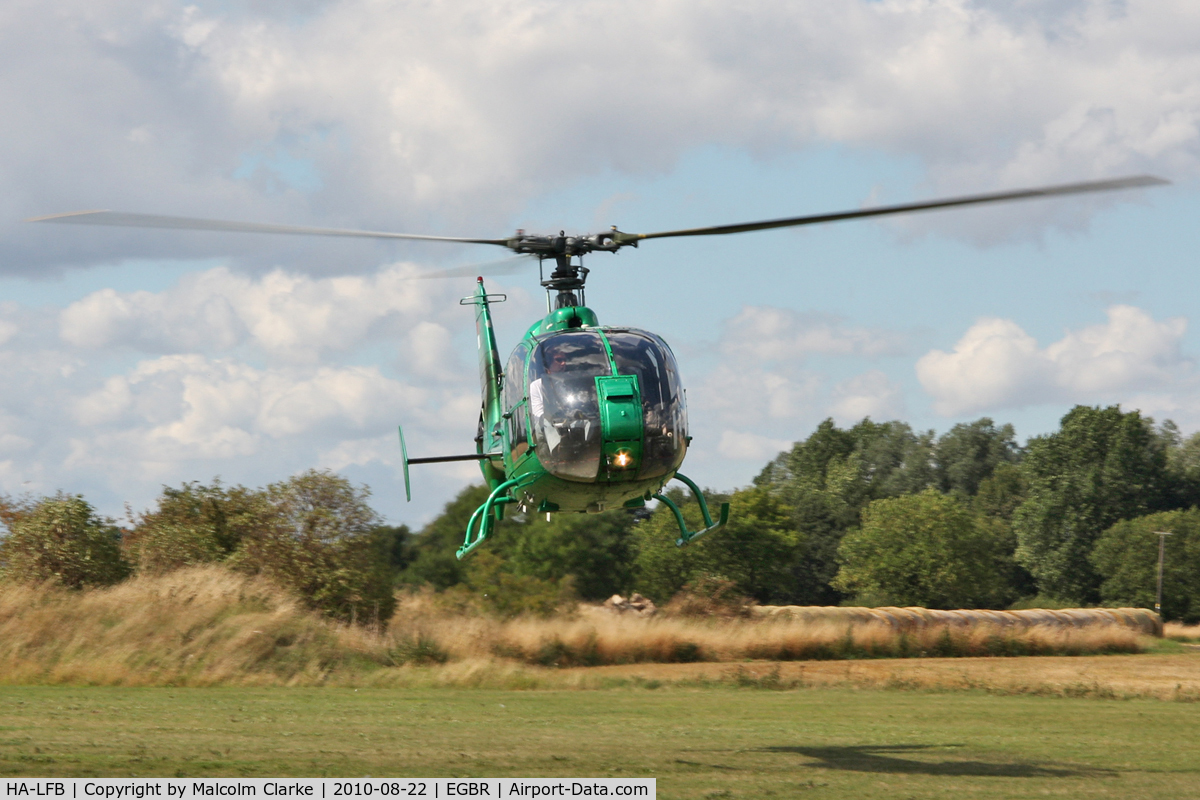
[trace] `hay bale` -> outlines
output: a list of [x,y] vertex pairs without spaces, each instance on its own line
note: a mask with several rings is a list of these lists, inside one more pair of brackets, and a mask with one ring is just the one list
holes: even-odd
[[1137,608],[1101,609],[1033,609],[1011,610],[971,609],[946,610],[915,607],[884,607],[876,608],[820,606],[758,606],[751,609],[751,616],[761,619],[789,619],[811,624],[860,625],[872,623],[900,631],[907,631],[944,626],[966,628],[984,625],[998,626],[1018,630],[1036,626],[1079,629],[1102,626],[1113,626],[1131,629],[1151,636],[1162,637],[1162,621],[1152,610]]

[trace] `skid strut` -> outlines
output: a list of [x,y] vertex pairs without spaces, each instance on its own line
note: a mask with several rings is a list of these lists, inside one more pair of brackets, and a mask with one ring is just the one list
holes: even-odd
[[682,513],[676,504],[664,495],[656,494],[654,498],[664,503],[673,513],[680,529],[681,535],[676,541],[676,546],[682,546],[704,534],[721,527],[727,523],[729,515],[729,503],[720,503],[718,521],[714,523],[703,494],[694,482],[680,473],[676,473],[674,477],[687,485],[698,502],[705,523],[705,527],[696,531],[689,531]]

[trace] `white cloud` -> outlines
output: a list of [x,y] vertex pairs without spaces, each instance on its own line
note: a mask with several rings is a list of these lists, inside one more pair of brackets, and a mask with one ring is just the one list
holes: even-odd
[[30,432],[19,417],[5,413],[0,413],[0,453],[6,456],[17,455],[27,455],[35,446],[34,440],[28,437]]
[[[831,143],[907,155],[927,165],[930,194],[1155,170],[1177,177],[1195,176],[1200,158],[1200,12],[1192,0],[997,4],[952,0],[933,2],[745,2],[737,5],[597,0],[550,4],[527,0],[471,0],[450,4],[355,0],[256,13],[262,4],[197,7],[178,0],[67,0],[9,4],[0,40],[2,154],[0,220],[86,207],[480,235],[498,231],[531,197],[610,170],[640,174],[667,171],[686,151],[713,143],[765,153]],[[38,226],[9,226],[0,237],[0,264],[13,271],[127,255],[199,255],[232,252],[270,264],[299,264],[325,272],[349,271],[378,257],[378,249],[267,237],[213,237],[108,231],[85,237],[55,235]],[[989,217],[996,224],[1041,224],[1056,216],[1039,209]],[[978,223],[961,217],[943,224],[960,231]]]
[[733,424],[774,420],[793,420],[809,416],[819,407],[822,379],[818,374],[802,371],[775,371],[729,361],[724,361],[705,377],[701,397],[702,408],[715,410],[723,420]]
[[788,360],[797,361],[813,355],[850,356],[870,356],[895,355],[903,350],[903,336],[885,331],[845,326],[842,320],[831,315],[805,314],[789,309],[765,306],[746,306],[734,317],[724,323],[719,348],[723,355],[737,359],[749,359],[756,362]]
[[[689,152],[712,146],[773,156],[820,144],[884,153],[923,166],[921,195],[1147,171],[1187,180],[1200,165],[1200,8],[1191,0],[1151,0],[1005,3],[961,0],[707,4],[611,0],[421,3],[369,0],[192,4],[178,0],[66,0],[8,3],[0,30],[0,271],[29,275],[132,258],[231,257],[229,268],[208,269],[163,292],[95,291],[57,313],[5,308],[0,325],[0,489],[18,492],[26,479],[136,499],[146,480],[196,479],[208,468],[262,483],[324,459],[352,470],[387,463],[393,425],[403,421],[423,452],[460,452],[473,434],[478,401],[472,368],[452,333],[470,324],[439,283],[407,280],[392,248],[340,240],[64,228],[9,223],[27,216],[84,208],[488,236],[504,230],[539,199],[597,176],[662,175]],[[902,355],[905,337],[833,318],[759,306],[742,310],[724,329],[710,376],[691,384],[695,408],[734,438],[717,445],[730,452],[766,451],[823,417],[898,414],[896,389],[874,371],[836,382],[871,366],[845,363]],[[1173,325],[1128,317],[1042,348],[1010,321],[980,322],[953,353],[927,354],[921,374],[942,411],[1090,393],[1160,391],[1189,375]],[[940,222],[958,236],[1009,235],[1016,227],[1086,219],[1095,206],[1083,202],[1070,211],[1034,205]],[[1158,402],[1186,404],[1186,396],[1159,393]]]
[[431,302],[446,290],[430,281],[411,280],[418,271],[411,265],[394,265],[369,276],[346,276],[318,279],[277,270],[259,278],[236,274],[222,267],[186,276],[176,287],[157,293],[142,291],[123,293],[108,289],[95,292],[67,307],[60,315],[60,334],[65,343],[93,350],[125,345],[147,352],[219,352],[243,345],[251,345],[275,359],[313,363],[326,351],[343,351],[362,344],[384,325],[387,333],[397,333],[414,324],[430,339],[429,326],[445,330],[420,318],[432,315],[443,304]]
[[439,381],[455,380],[460,378],[464,371],[462,363],[453,347],[452,334],[445,326],[432,322],[424,321],[415,325],[405,338],[402,346],[403,356],[408,367],[415,375]]
[[721,456],[732,459],[760,462],[773,458],[779,453],[790,448],[792,443],[787,440],[768,437],[741,431],[726,430],[722,432],[717,451]]
[[[156,484],[205,478],[214,473],[259,486],[313,465],[360,474],[366,469],[379,489],[394,488],[399,449],[394,426],[403,422],[423,446],[437,452],[460,452],[469,442],[478,401],[473,385],[425,389],[385,376],[374,366],[303,366],[257,368],[232,359],[215,359],[195,354],[165,356],[145,361],[70,401],[72,387],[63,387],[61,400],[75,410],[70,420],[58,425],[50,445],[22,455],[40,472],[75,477],[74,485],[96,486],[143,505]],[[19,448],[0,435],[0,456]]]
[[[0,367],[8,378],[0,387],[0,492],[53,491],[60,486],[85,493],[108,513],[118,513],[123,501],[148,504],[159,484],[224,476],[227,480],[259,486],[314,465],[339,469],[383,487],[395,484],[399,450],[395,430],[402,423],[421,453],[456,453],[471,449],[479,403],[475,369],[457,351],[473,337],[455,341],[450,327],[471,330],[471,311],[448,300],[462,288],[431,281],[409,281],[413,267],[399,264],[370,275],[314,278],[278,270],[256,277],[220,268],[192,274],[164,292],[95,292],[64,308],[5,305],[0,311],[20,322],[20,345],[0,346]],[[455,473],[434,472],[432,482],[443,494],[454,490]],[[530,304],[525,293],[514,293],[519,312]],[[392,494],[380,498],[396,514],[396,497]]]
[[1108,322],[1067,333],[1061,340],[1043,348],[1013,321],[994,318],[980,320],[965,333],[951,353],[933,349],[917,362],[917,374],[925,390],[934,397],[937,413],[952,415],[1054,402],[1069,403],[1116,399],[1147,391],[1172,387],[1192,378],[1193,362],[1182,354],[1180,344],[1188,323],[1181,317],[1156,322],[1147,312],[1132,306],[1116,305],[1107,309]]
[[319,367],[312,369],[258,369],[230,360],[211,360],[199,355],[176,355],[140,362],[129,374],[110,378],[102,388],[81,398],[76,405],[76,419],[89,426],[120,423],[122,437],[138,440],[137,449],[153,453],[152,460],[174,457],[218,458],[253,455],[264,442],[305,435],[343,435],[386,428],[393,424],[397,410],[423,407],[427,392],[384,377],[375,367]]
[[336,471],[341,471],[353,465],[361,466],[375,462],[394,464],[400,461],[400,452],[395,434],[376,437],[342,440],[319,456],[319,462],[323,467]]
[[0,345],[2,345],[9,341],[19,330],[16,324],[5,320],[0,320]]
[[[846,371],[850,365],[902,355],[908,337],[890,331],[853,326],[836,317],[768,306],[744,307],[738,314],[722,323],[718,340],[702,352],[715,358],[711,369],[689,390],[693,427],[698,431],[691,458],[711,469],[727,469],[725,462],[764,462],[808,435],[814,425],[830,415],[843,424],[852,424],[867,416],[890,419],[904,412],[903,389],[877,368],[839,382],[833,376]],[[719,438],[702,432],[720,431]],[[820,356],[818,364],[808,363]]]
[[887,377],[882,371],[872,370],[840,383],[833,390],[833,402],[829,409],[836,420],[845,424],[853,424],[865,418],[888,419],[904,416],[904,405],[902,388]]
[[804,365],[814,355],[844,361],[848,359],[874,359],[902,354],[906,336],[889,331],[850,326],[837,317],[768,306],[746,307],[722,324],[714,350],[721,360],[706,377],[698,398],[702,409],[716,411],[724,423],[743,430],[752,421],[774,425],[819,419],[829,413],[841,418],[858,413],[857,420],[869,414],[890,413],[901,407],[898,390],[877,369],[838,385],[829,395],[826,373]]

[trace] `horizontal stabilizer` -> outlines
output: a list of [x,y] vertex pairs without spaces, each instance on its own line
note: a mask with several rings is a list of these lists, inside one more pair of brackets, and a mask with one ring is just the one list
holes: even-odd
[[421,458],[414,458],[408,459],[408,464],[436,463],[462,461],[483,460],[491,458],[492,454],[471,454],[467,455],[462,455],[444,456]]
[[479,453],[463,455],[443,456],[409,459],[402,428],[398,428],[402,457],[402,466],[406,495],[406,499],[411,503],[411,492],[408,468],[410,464],[419,464],[470,461],[479,461],[489,459],[492,455]]

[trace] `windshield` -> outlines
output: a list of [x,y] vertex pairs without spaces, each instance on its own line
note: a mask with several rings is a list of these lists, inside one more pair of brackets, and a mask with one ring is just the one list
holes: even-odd
[[644,478],[659,477],[679,467],[685,454],[687,430],[685,402],[674,358],[666,344],[656,336],[642,331],[610,331],[606,336],[612,351],[618,374],[638,376],[643,410],[643,453],[639,476]]
[[567,331],[545,338],[537,346],[529,363],[529,409],[538,458],[545,469],[558,477],[591,480],[598,475],[601,452],[601,429],[595,377],[612,374],[607,355],[599,334],[583,331]]

